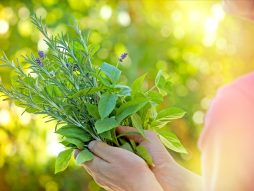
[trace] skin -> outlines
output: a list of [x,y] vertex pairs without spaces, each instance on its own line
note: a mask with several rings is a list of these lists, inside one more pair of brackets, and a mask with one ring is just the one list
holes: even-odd
[[[137,144],[142,145],[148,149],[153,158],[154,166],[149,168],[143,159],[136,155],[126,150],[110,146],[102,142],[94,141],[89,144],[89,148],[96,156],[94,160],[83,165],[84,167],[100,186],[107,190],[122,191],[156,191],[171,191],[178,190],[182,191],[195,190],[200,190],[200,178],[196,175],[178,165],[170,155],[157,136],[152,131],[145,131],[146,140],[140,135],[128,135],[127,138],[134,140]],[[120,127],[117,129],[118,133],[134,132],[136,130],[131,127]]]
[[[143,159],[128,151],[120,148],[113,147],[101,142],[94,141],[89,144],[89,149],[94,153],[95,157],[92,161],[85,163],[83,166],[95,180],[100,185],[105,189],[109,191],[186,191],[201,190],[201,178],[177,164],[167,151],[159,139],[153,132],[145,131],[145,134],[148,139],[143,139],[143,137],[138,135],[130,135],[126,137],[133,140],[138,144],[145,146],[149,151],[153,158],[154,166],[150,168],[147,166]],[[254,21],[254,0],[224,0],[224,7],[225,11],[236,16],[249,20]],[[136,130],[129,127],[120,127],[116,130],[120,133],[132,132]]]

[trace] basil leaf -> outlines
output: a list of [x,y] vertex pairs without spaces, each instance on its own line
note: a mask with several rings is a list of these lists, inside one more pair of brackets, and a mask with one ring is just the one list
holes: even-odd
[[121,72],[119,69],[112,65],[105,62],[100,66],[100,68],[106,76],[110,79],[113,84],[114,82],[114,84],[118,82],[120,78]]
[[104,132],[108,131],[118,126],[120,124],[116,121],[115,117],[110,117],[112,118],[107,118],[96,121],[95,126],[96,129],[98,134],[100,134]]
[[144,129],[142,123],[142,121],[139,115],[135,113],[135,115],[134,113],[131,117],[132,124],[134,128],[135,127],[138,131],[140,133],[143,135],[144,135]]
[[113,94],[110,94],[106,93],[102,95],[98,104],[98,109],[101,119],[103,119],[108,116],[112,112],[115,107],[117,99],[117,95]]
[[72,125],[68,125],[64,126],[58,129],[55,133],[56,133],[69,138],[74,138],[78,139],[83,142],[87,142],[91,140],[92,139],[91,137],[86,131],[79,127]]
[[55,174],[59,172],[64,171],[67,167],[69,163],[69,161],[70,161],[73,154],[73,149],[67,149],[67,150],[60,152],[56,159],[55,166]]
[[76,160],[77,164],[79,164],[79,165],[83,163],[88,161],[93,160],[94,156],[93,155],[88,149],[85,149],[83,150],[77,155]]
[[141,145],[140,145],[136,147],[136,154],[145,160],[149,166],[153,166],[154,164],[153,165],[153,160],[151,155],[147,149],[147,148]]
[[87,103],[86,106],[87,110],[90,115],[96,119],[99,119],[100,117],[98,110],[98,107],[95,105]]
[[169,131],[165,131],[166,130],[162,131],[157,131],[157,132],[159,135],[159,137],[163,144],[168,148],[176,152],[180,153],[187,154],[187,151],[186,150],[178,138],[175,134]]

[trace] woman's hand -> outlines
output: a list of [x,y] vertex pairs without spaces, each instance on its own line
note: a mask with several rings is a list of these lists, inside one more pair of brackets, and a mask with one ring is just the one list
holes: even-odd
[[[140,145],[142,145],[148,149],[150,154],[151,154],[153,159],[154,165],[151,169],[164,191],[196,191],[201,190],[201,182],[200,177],[196,175],[185,169],[176,163],[159,139],[156,134],[150,131],[145,131],[145,135],[148,139],[144,139],[141,135],[128,135],[127,137],[133,140]],[[135,128],[129,127],[118,127],[118,133],[122,133],[133,132],[137,130]]]
[[97,183],[105,189],[109,191],[164,191],[160,185],[156,179],[154,175],[147,165],[143,159],[133,153],[123,149],[115,147],[110,146],[105,143],[97,141],[92,141],[88,146],[91,152],[93,152],[95,156],[93,160],[88,162],[84,163],[84,167]]

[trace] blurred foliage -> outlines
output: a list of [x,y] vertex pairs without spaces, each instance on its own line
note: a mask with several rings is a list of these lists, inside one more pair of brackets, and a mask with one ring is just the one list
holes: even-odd
[[[170,105],[180,107],[186,110],[188,114],[185,118],[169,125],[181,139],[188,150],[189,154],[180,156],[172,153],[179,163],[196,172],[200,173],[200,155],[197,145],[199,134],[203,126],[205,113],[213,96],[215,95],[217,88],[241,75],[254,69],[253,60],[253,47],[250,42],[254,40],[254,24],[225,14],[217,0],[142,0],[138,1],[130,0],[69,0],[65,1],[55,0],[0,0],[0,47],[11,59],[15,59],[21,55],[34,53],[38,50],[47,50],[42,38],[32,25],[28,17],[34,12],[42,17],[51,29],[51,33],[67,32],[66,24],[73,24],[75,18],[83,28],[91,29],[90,42],[102,44],[94,63],[100,64],[104,60],[115,64],[119,55],[126,50],[129,54],[129,59],[120,67],[126,74],[126,78],[131,81],[139,75],[148,72],[148,87],[152,82],[158,69],[163,69],[172,80],[173,84],[169,101]],[[9,102],[0,101],[0,187],[2,191],[45,190],[49,191],[66,190],[79,190],[100,191],[98,187],[82,169],[73,164],[66,172],[54,176],[54,163],[55,157],[62,148],[57,143],[57,138],[53,131],[54,124],[45,124],[41,116],[35,116],[28,114],[21,115],[22,109],[18,108]],[[5,68],[0,68],[0,77],[4,83],[9,84],[11,80],[11,72]]]

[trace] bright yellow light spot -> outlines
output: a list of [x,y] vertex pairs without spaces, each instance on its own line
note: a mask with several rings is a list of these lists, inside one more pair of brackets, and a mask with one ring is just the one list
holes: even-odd
[[30,21],[28,20],[24,20],[26,21],[20,21],[18,24],[18,30],[21,35],[25,37],[28,37],[32,32],[32,26]]
[[29,9],[25,7],[21,7],[18,11],[18,14],[21,20],[25,20],[29,18],[30,13]]
[[188,15],[189,20],[192,22],[196,22],[200,21],[201,18],[202,20],[202,17],[199,11],[195,10],[191,10]]
[[122,11],[118,14],[118,15],[117,19],[119,24],[123,26],[127,26],[131,23],[131,19],[128,12]]
[[38,46],[37,44],[38,50],[44,51],[47,51],[48,50],[48,46],[44,40],[42,39],[41,38],[38,42]]
[[4,109],[0,111],[0,125],[8,125],[10,121],[10,113],[8,112],[9,111]]
[[8,32],[9,28],[9,24],[6,20],[2,19],[0,19],[0,36],[2,34],[6,34]]
[[214,18],[211,17],[207,19],[205,23],[205,32],[211,34],[211,33],[215,33],[217,29],[218,25],[218,20]]
[[52,132],[49,132],[48,131],[46,140],[47,144],[47,152],[48,156],[57,156],[60,152],[64,150],[63,144],[62,146],[59,142],[58,144],[58,140],[56,134]]
[[224,19],[225,13],[223,9],[221,4],[215,4],[212,8],[212,12],[214,17],[218,20],[220,21]]
[[100,11],[100,13],[101,17],[105,20],[107,20],[111,17],[112,13],[112,10],[110,6],[105,5],[105,6],[102,7]]
[[37,16],[42,18],[42,19],[46,18],[47,14],[47,12],[45,8],[41,7],[37,8],[39,9],[35,9],[37,10],[35,11]]
[[197,124],[203,124],[204,122],[204,113],[201,111],[196,111],[193,115],[192,120],[193,118],[193,121]]

